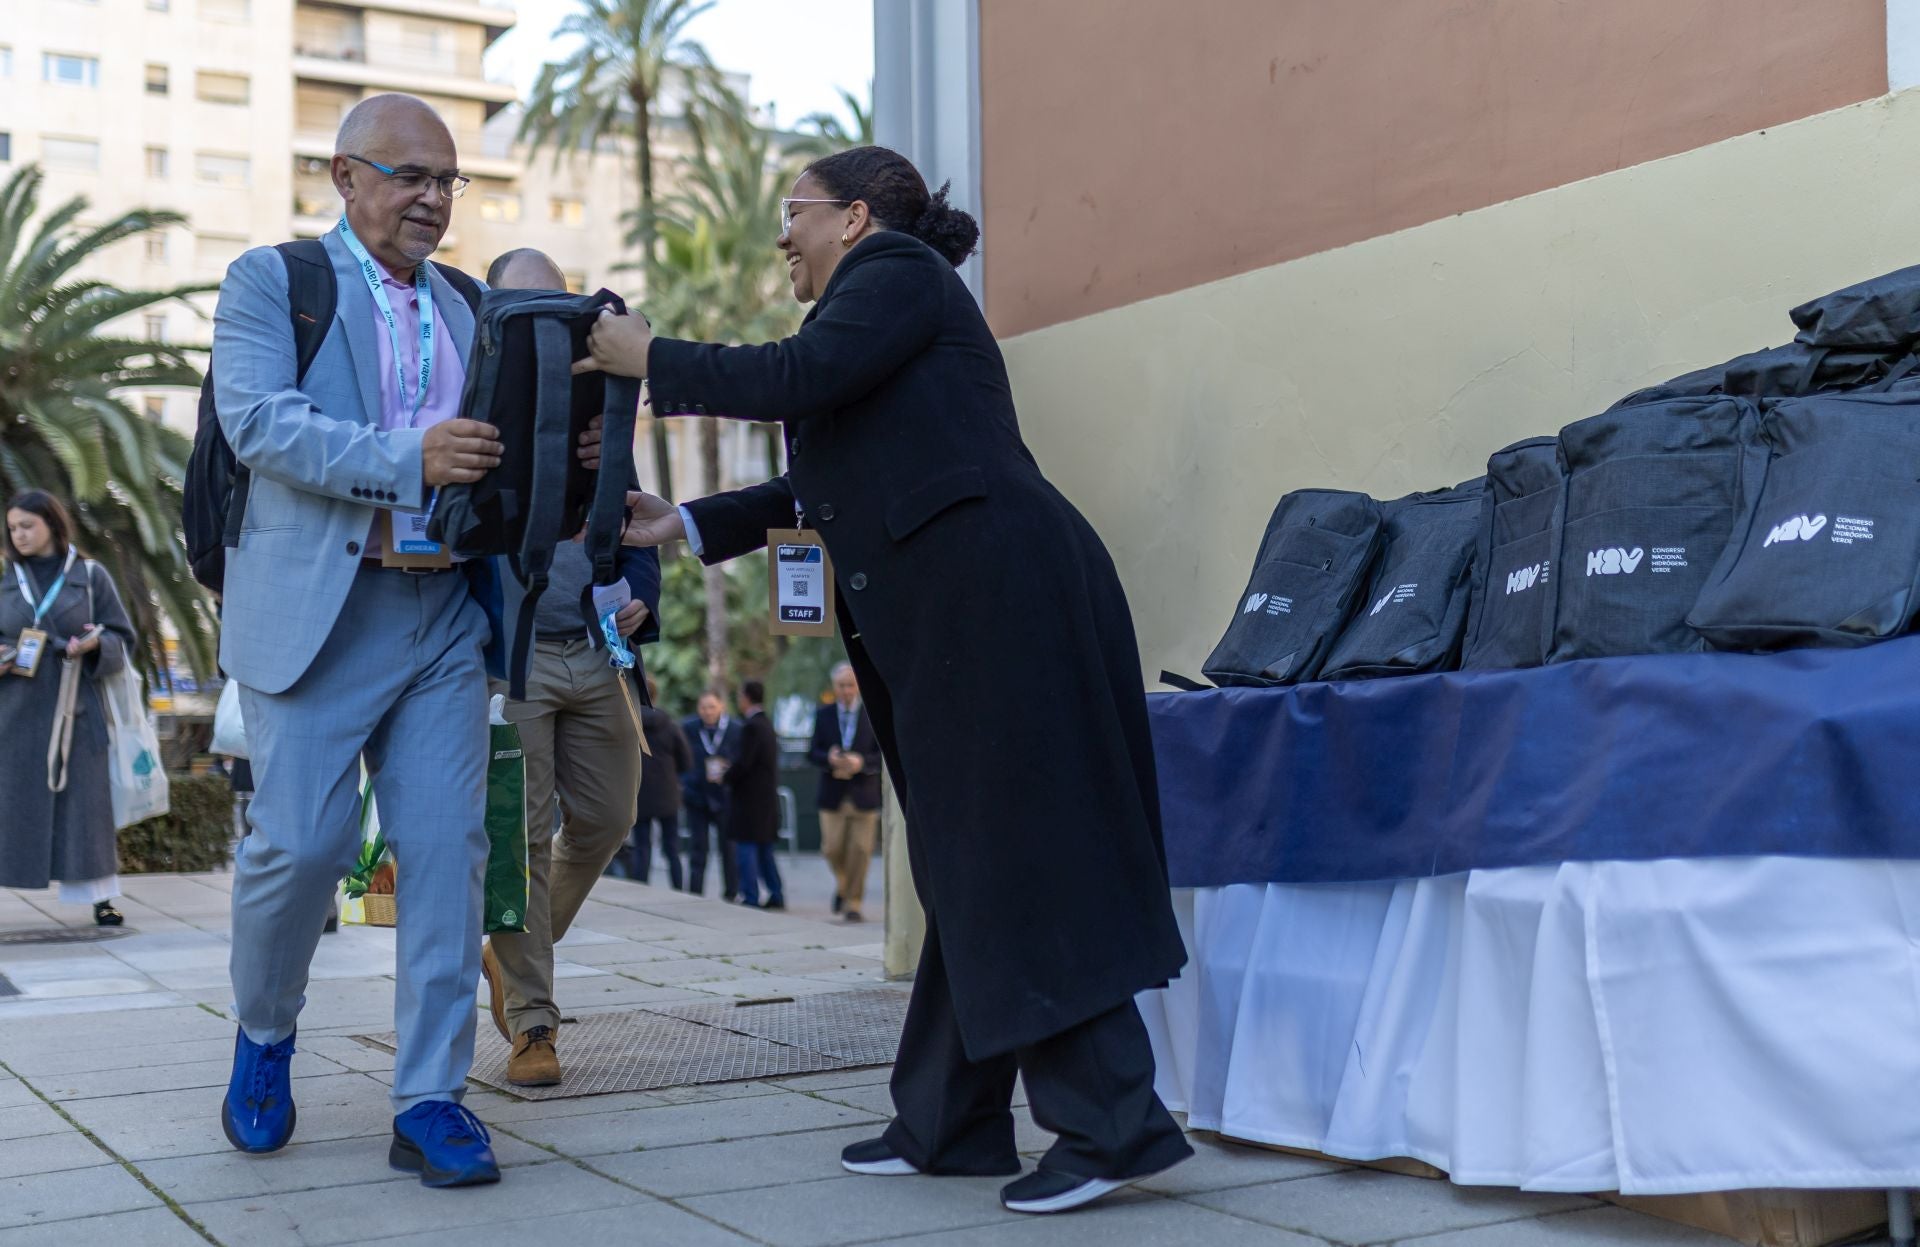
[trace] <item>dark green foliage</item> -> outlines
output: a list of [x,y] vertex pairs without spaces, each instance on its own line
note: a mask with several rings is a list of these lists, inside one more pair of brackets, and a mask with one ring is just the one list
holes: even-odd
[[209,871],[227,866],[231,859],[230,847],[233,836],[233,792],[227,779],[219,775],[199,776],[171,776],[170,813],[130,826],[118,836],[120,869],[123,874]]

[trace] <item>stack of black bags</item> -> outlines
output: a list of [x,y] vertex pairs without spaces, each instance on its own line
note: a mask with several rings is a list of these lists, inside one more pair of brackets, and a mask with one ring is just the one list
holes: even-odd
[[1235,616],[1202,671],[1219,685],[1262,686],[1449,670],[1529,667],[1587,657],[1868,644],[1910,631],[1920,605],[1920,266],[1847,287],[1791,310],[1795,340],[1631,394],[1599,415],[1495,452],[1482,479],[1383,503],[1359,493],[1308,489],[1283,496],[1271,517]]

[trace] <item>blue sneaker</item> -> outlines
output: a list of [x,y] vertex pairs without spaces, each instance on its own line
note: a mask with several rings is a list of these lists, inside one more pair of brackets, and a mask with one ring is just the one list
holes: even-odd
[[297,1115],[291,1092],[290,1060],[295,1051],[294,1036],[269,1046],[253,1042],[240,1030],[236,1038],[233,1070],[221,1114],[226,1136],[236,1149],[250,1153],[271,1153],[286,1145],[294,1129]]
[[421,1103],[395,1118],[388,1163],[396,1170],[420,1173],[423,1186],[448,1187],[492,1183],[500,1180],[500,1171],[491,1149],[489,1132],[473,1113],[451,1100],[434,1100]]

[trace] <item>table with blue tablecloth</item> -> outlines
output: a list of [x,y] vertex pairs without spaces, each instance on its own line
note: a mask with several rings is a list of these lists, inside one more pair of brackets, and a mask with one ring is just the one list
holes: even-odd
[[1171,877],[1192,961],[1177,981],[1140,999],[1159,1056],[1161,1095],[1196,1128],[1358,1160],[1416,1157],[1461,1183],[1651,1195],[1758,1188],[1913,1188],[1920,1178],[1920,740],[1920,637],[1857,649],[1607,658],[1523,671],[1456,672],[1369,681],[1157,695],[1150,699]]

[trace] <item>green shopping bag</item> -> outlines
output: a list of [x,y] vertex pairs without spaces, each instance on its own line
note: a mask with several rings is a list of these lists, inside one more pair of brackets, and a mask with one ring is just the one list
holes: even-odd
[[525,793],[525,766],[519,729],[503,719],[504,698],[497,695],[492,699],[485,818],[489,848],[484,887],[485,932],[524,932],[530,891]]

